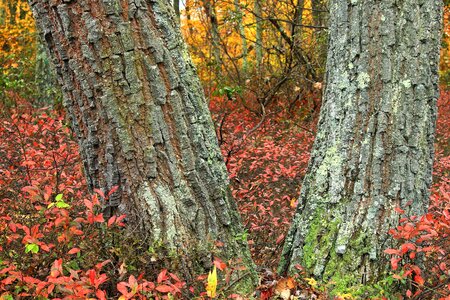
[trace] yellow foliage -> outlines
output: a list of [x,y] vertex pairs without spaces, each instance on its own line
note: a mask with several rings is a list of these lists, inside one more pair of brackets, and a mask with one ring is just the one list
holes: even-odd
[[36,39],[35,23],[27,1],[21,0],[0,0],[0,66],[5,72],[9,68],[18,68],[18,58],[21,58],[28,63],[33,63],[35,59]]
[[338,294],[337,296],[339,300],[353,300],[356,298],[349,293],[344,293],[346,294]]
[[214,298],[216,297],[217,281],[217,271],[216,266],[214,266],[212,271],[209,272],[207,280],[207,286],[206,288],[207,294],[210,298]]

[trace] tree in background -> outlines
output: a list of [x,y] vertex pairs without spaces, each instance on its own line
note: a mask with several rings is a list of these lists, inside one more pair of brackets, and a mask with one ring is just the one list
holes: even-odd
[[325,58],[327,12],[326,1],[307,0],[303,1],[241,0],[232,1],[220,0],[210,1],[187,1],[184,12],[185,16],[181,18],[181,25],[200,75],[208,92],[239,99],[249,110],[261,115],[267,107],[281,99],[287,108],[293,111],[299,107],[301,102],[308,98],[309,104],[307,110],[316,110],[319,104],[310,102],[311,93],[315,93],[322,80]]
[[295,264],[300,264],[315,276],[344,286],[373,283],[383,276],[388,264],[383,250],[394,245],[387,231],[396,226],[400,217],[395,208],[406,210],[406,215],[421,215],[426,211],[429,199],[429,189],[431,184],[436,113],[436,100],[438,96],[438,70],[442,11],[441,2],[432,0],[423,2],[410,0],[399,3],[391,1],[344,1],[331,0],[326,85],[316,137],[307,173],[304,179],[295,218],[286,239],[279,270],[283,273],[294,270]]
[[186,279],[192,279],[192,274],[210,269],[213,254],[225,259],[238,259],[249,271],[238,283],[247,287],[254,282],[253,267],[237,207],[230,194],[227,174],[217,142],[210,116],[199,81],[182,39],[172,7],[164,0],[154,2],[109,0],[69,1],[29,1],[37,23],[55,65],[64,98],[64,103],[79,143],[85,171],[90,189],[99,189],[106,193],[118,187],[104,207],[108,213],[125,212],[131,224],[136,226],[141,236],[153,247],[164,245],[160,251],[167,251],[168,257]]
[[55,76],[48,60],[44,49],[38,40],[35,30],[35,24],[27,2],[20,0],[0,0],[0,107],[4,108],[4,112],[8,112],[8,108],[16,106],[23,102],[31,103],[38,108],[47,105],[54,105],[60,103],[60,95],[59,91],[55,86]]

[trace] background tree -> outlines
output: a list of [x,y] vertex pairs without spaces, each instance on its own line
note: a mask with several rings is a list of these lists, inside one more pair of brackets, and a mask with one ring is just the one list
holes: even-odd
[[[243,103],[249,111],[261,116],[266,108],[273,106],[288,107],[293,113],[307,99],[318,98],[310,95],[315,93],[314,83],[322,81],[324,69],[326,37],[325,26],[327,15],[325,0],[319,3],[309,0],[302,1],[242,0],[216,0],[214,1],[188,1],[183,13],[187,16],[181,20],[182,27],[205,88],[213,95],[226,95]],[[308,114],[320,106],[314,101],[307,101],[308,105],[301,108]]]
[[37,41],[33,17],[26,1],[18,0],[0,0],[0,105],[2,113],[6,113],[9,108],[19,106],[24,98],[35,106],[42,106],[51,104],[58,101],[58,91],[51,86],[52,81],[48,66],[48,62],[43,54]]
[[424,213],[428,205],[432,171],[433,149],[436,115],[436,100],[438,96],[438,70],[442,9],[441,1],[421,1],[410,0],[399,3],[391,1],[332,1],[330,3],[330,29],[325,92],[322,104],[317,134],[294,221],[286,239],[279,271],[285,272],[293,269],[296,264],[300,264],[317,277],[345,285],[374,282],[386,269],[386,261],[383,250],[392,244],[387,231],[397,225],[400,216],[394,208],[400,207],[406,210],[407,215],[419,215]]
[[253,281],[253,268],[239,214],[229,191],[227,174],[217,142],[210,116],[199,81],[182,39],[173,9],[167,1],[90,1],[74,1],[29,1],[35,18],[57,70],[59,81],[63,88],[64,103],[72,123],[72,128],[78,138],[89,187],[109,192],[115,185],[120,188],[110,196],[104,210],[113,213],[118,210],[127,213],[130,223],[136,225],[142,237],[154,247],[162,245],[182,274],[188,279],[196,272],[203,272],[211,266],[212,254],[225,259],[239,259],[248,269],[248,275],[238,283],[245,285]]

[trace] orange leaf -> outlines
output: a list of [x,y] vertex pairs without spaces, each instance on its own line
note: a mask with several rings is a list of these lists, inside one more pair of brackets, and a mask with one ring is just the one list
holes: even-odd
[[423,285],[425,282],[423,278],[419,275],[415,275],[417,276],[414,276],[414,281],[418,283],[419,285]]

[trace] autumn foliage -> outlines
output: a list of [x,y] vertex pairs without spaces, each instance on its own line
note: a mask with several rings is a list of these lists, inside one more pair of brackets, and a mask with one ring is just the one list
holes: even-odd
[[[195,281],[190,282],[176,275],[176,270],[164,265],[164,249],[150,248],[136,240],[126,230],[126,215],[106,217],[102,214],[102,204],[113,191],[88,191],[76,142],[63,113],[49,108],[34,109],[30,82],[35,79],[36,47],[34,24],[26,2],[18,0],[0,0],[0,107],[2,111],[0,125],[0,299],[173,299],[243,297],[232,293],[232,264],[216,257],[210,274],[199,274]],[[254,46],[249,46],[249,68],[239,82],[232,80],[242,75],[243,59],[235,4],[229,1],[216,1],[223,61],[220,67],[222,78],[217,78],[217,67],[213,67],[211,50],[204,41],[211,38],[210,26],[202,8],[204,2],[196,2],[191,5],[190,19],[182,19],[183,29],[205,85],[219,141],[229,173],[233,195],[239,206],[254,260],[264,271],[255,295],[262,300],[287,294],[302,296],[301,290],[307,290],[306,297],[327,297],[326,284],[321,285],[299,268],[299,277],[279,279],[274,273],[287,230],[294,213],[314,138],[321,93],[320,81],[314,88],[298,87],[298,81],[289,80],[284,89],[270,94],[286,75],[281,69],[289,65],[289,50],[277,55],[277,49],[287,47],[278,37],[270,18],[285,18],[293,3],[282,1],[268,1],[263,9],[265,54],[263,58],[264,72],[257,73]],[[433,189],[428,213],[424,216],[402,217],[409,207],[398,207],[399,225],[388,232],[398,243],[398,247],[386,249],[392,272],[386,276],[396,289],[391,295],[388,287],[379,285],[377,297],[388,299],[450,299],[450,92],[443,90],[439,103]],[[322,45],[311,29],[302,31],[301,40],[311,61],[320,68],[322,59],[315,50]],[[249,44],[256,39],[255,16],[252,12],[253,1],[240,1],[240,9],[245,13],[242,21]],[[448,83],[449,50],[444,46],[441,59],[441,78]],[[312,17],[305,9],[304,22],[312,24]],[[353,293],[342,293],[341,299],[355,299]],[[449,21],[449,11],[447,6],[444,20]],[[447,27],[444,43],[449,43]],[[271,100],[262,105],[269,94]],[[308,8],[312,1],[305,1]],[[267,9],[272,4],[273,12]]]
[[165,299],[170,292],[174,296],[181,294],[180,290],[186,284],[175,275],[164,270],[153,276],[154,281],[145,281],[143,269],[135,275],[128,274],[132,264],[118,259],[119,250],[115,249],[121,239],[124,216],[114,216],[106,220],[101,212],[101,201],[108,197],[101,190],[90,196],[87,190],[76,143],[72,139],[70,131],[61,115],[47,109],[41,109],[29,114],[24,111],[18,112],[3,120],[0,125],[0,135],[2,139],[0,146],[0,232],[0,299],[14,299],[18,297],[75,299],[88,298],[106,299],[107,295],[121,299],[145,299],[150,295]]
[[[0,246],[0,294],[4,299],[29,296],[33,297],[75,299],[82,297],[133,299],[180,297],[191,295],[212,295],[210,276],[208,286],[206,275],[200,276],[198,285],[189,285],[169,271],[157,267],[149,268],[144,265],[160,258],[146,249],[141,252],[141,262],[133,261],[126,254],[127,246],[116,242],[124,240],[124,216],[114,216],[106,220],[101,212],[101,202],[109,196],[98,190],[92,195],[87,192],[76,145],[62,115],[47,109],[29,111],[24,109],[2,119],[0,129],[2,140],[0,147],[0,202]],[[225,98],[216,98],[211,106],[232,182],[233,193],[237,200],[248,232],[251,248],[256,262],[271,269],[276,265],[283,238],[295,208],[301,180],[306,168],[314,133],[313,123],[287,115],[287,111],[274,108],[262,121],[259,115],[249,113],[241,105]],[[448,285],[450,210],[450,164],[448,143],[449,139],[449,92],[441,96],[435,169],[435,184],[431,200],[430,211],[427,215],[400,219],[400,225],[389,232],[401,242],[399,248],[385,250],[392,257],[391,261],[396,280],[407,283],[403,295],[421,299],[449,295]],[[226,263],[217,263],[219,276],[218,291],[225,286]],[[399,215],[407,208],[397,208]]]

